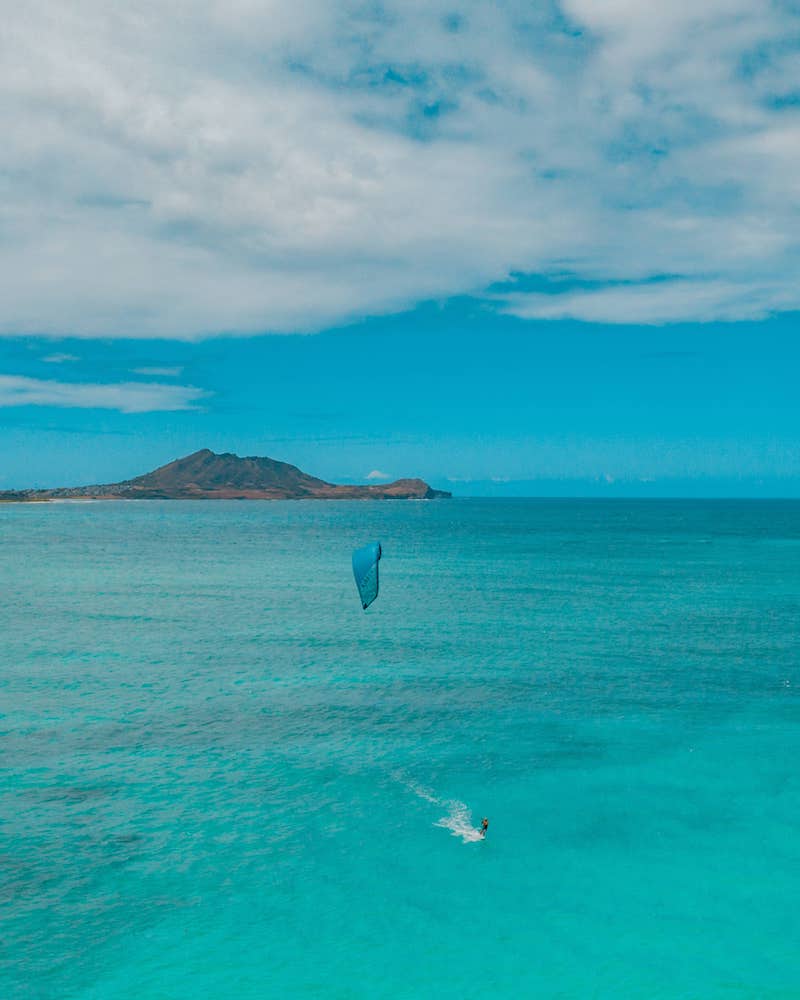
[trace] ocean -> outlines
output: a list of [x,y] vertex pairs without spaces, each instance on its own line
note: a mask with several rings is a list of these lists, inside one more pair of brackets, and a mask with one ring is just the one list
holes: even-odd
[[[800,997],[800,650],[800,501],[455,500],[426,502],[88,502],[0,506],[0,746],[0,995],[6,1000],[247,1000],[266,997],[377,998],[777,998]],[[381,594],[362,612],[350,570],[351,550],[376,538],[382,543]],[[484,815],[491,822],[485,841],[475,831]]]

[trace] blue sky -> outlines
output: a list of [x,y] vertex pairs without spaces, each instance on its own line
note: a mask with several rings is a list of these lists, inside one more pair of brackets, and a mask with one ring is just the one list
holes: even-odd
[[80,0],[56,18],[49,3],[32,0],[10,18],[0,80],[4,149],[0,173],[0,488],[109,481],[134,475],[201,447],[278,457],[335,482],[418,475],[461,494],[800,495],[796,393],[800,299],[800,205],[796,165],[800,148],[800,20],[792,4],[762,0],[676,0],[660,9],[645,0],[479,3],[289,3],[279,0],[163,4],[138,0],[115,10],[99,0]]

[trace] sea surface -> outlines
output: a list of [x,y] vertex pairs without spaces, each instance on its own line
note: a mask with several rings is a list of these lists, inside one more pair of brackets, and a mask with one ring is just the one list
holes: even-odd
[[[456,500],[427,502],[87,502],[0,506],[0,996],[5,1000],[243,1000],[268,997],[377,998],[797,998],[800,986],[800,502]],[[380,597],[366,613],[360,607],[350,568],[351,549],[375,538],[383,544]],[[483,815],[491,821],[485,842],[475,832]]]

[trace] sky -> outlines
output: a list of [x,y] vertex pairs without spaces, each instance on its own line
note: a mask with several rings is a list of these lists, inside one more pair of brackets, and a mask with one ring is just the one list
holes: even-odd
[[418,475],[459,495],[800,496],[797,387],[800,290],[800,9],[789,0],[558,0],[490,3],[208,0],[28,2],[8,13],[0,44],[0,489],[106,482],[133,476],[200,448],[277,457],[331,481],[370,482]]

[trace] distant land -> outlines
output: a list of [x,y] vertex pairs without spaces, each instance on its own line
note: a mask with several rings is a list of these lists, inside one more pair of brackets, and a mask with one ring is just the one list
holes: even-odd
[[402,479],[383,485],[335,485],[309,475],[292,465],[266,457],[240,457],[230,453],[216,454],[208,449],[203,449],[136,478],[117,483],[66,488],[21,490],[0,492],[0,501],[30,502],[63,499],[348,499],[431,499],[452,497],[450,492],[433,489],[421,479]]

